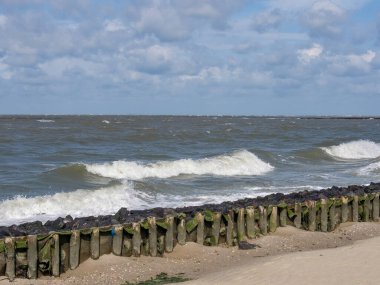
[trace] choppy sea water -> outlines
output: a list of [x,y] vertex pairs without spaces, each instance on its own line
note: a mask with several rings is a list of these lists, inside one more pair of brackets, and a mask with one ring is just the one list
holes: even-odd
[[112,214],[122,207],[133,209],[143,209],[155,207],[177,207],[219,202],[280,192],[288,192],[367,183],[380,181],[380,120],[376,118],[354,119],[329,118],[263,117],[191,117],[169,116],[0,116],[0,224],[7,225],[36,220],[44,221],[69,214],[75,217],[82,216]]

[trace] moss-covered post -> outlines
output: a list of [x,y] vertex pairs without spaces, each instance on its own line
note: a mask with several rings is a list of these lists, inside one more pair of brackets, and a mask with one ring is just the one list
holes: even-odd
[[261,233],[261,234],[266,235],[267,233],[268,224],[267,217],[267,211],[266,207],[260,206],[258,207],[259,213],[259,226]]
[[123,240],[123,228],[121,225],[117,225],[113,228],[114,232],[114,233],[112,241],[112,251],[114,255],[120,256],[122,252]]
[[6,237],[5,239],[5,243],[6,263],[6,271],[5,273],[9,280],[12,281],[14,280],[15,276],[15,244],[13,238],[9,237]]
[[358,211],[359,206],[358,203],[359,199],[357,195],[355,195],[353,196],[352,205],[352,221],[354,222],[358,222],[359,218],[359,209]]
[[80,231],[76,230],[73,230],[70,239],[70,258],[69,256],[70,269],[73,270],[77,268],[79,264],[80,252]]
[[141,230],[140,223],[132,223],[132,228],[133,232],[132,243],[133,247],[132,249],[133,255],[137,257],[140,256],[141,252],[141,242],[142,244],[141,235]]
[[330,204],[331,204],[329,208],[329,216],[330,224],[329,222],[330,227],[330,231],[333,231],[335,229],[337,221],[336,222],[335,211],[335,198],[331,198],[330,200]]
[[174,217],[170,215],[165,218],[165,222],[167,226],[167,228],[165,236],[165,251],[168,252],[172,252],[174,247]]
[[280,210],[280,226],[282,227],[286,227],[287,225],[287,205],[283,204],[282,203]]
[[308,209],[308,230],[314,232],[316,229],[316,202],[314,201],[308,201],[307,205]]
[[52,235],[52,275],[55,277],[59,277],[60,275],[60,249],[59,236],[57,233]]
[[373,216],[373,220],[377,222],[378,220],[379,222],[379,193],[375,193],[374,199],[372,201]]
[[349,214],[348,203],[348,198],[346,197],[341,197],[341,204],[342,202],[341,209],[341,219],[342,223],[344,223],[348,221]]
[[147,221],[148,221],[149,240],[149,251],[150,255],[154,257],[157,256],[157,228],[156,221],[155,217],[148,217]]
[[299,203],[295,203],[294,210],[295,211],[294,226],[299,229],[302,227],[302,205]]
[[238,241],[243,241],[246,239],[245,228],[245,209],[243,208],[239,208],[237,211],[237,233]]
[[328,207],[326,199],[321,199],[320,203],[321,205],[321,231],[323,232],[327,232],[328,228]]
[[204,224],[204,215],[202,213],[198,212],[199,213],[196,213],[195,217],[197,221],[197,243],[203,245],[204,243]]
[[211,241],[211,245],[215,246],[218,245],[219,241],[220,230],[221,222],[221,214],[220,212],[217,212],[213,213],[213,222],[211,232],[212,232]]
[[225,213],[225,217],[227,221],[226,234],[226,241],[228,246],[233,246],[234,242],[234,211],[230,210],[226,215]]
[[90,250],[91,258],[94,259],[98,259],[100,255],[100,237],[99,228],[93,228],[92,230],[90,244]]
[[278,209],[275,205],[274,207],[273,205],[270,217],[269,230],[272,233],[276,231],[278,222]]
[[179,217],[179,221],[177,227],[177,239],[179,244],[181,245],[185,245],[186,243],[186,235],[187,237],[186,230],[186,222],[185,217]]
[[37,236],[35,235],[28,235],[27,238],[27,242],[28,246],[27,250],[28,268],[27,277],[30,279],[36,279],[37,277],[37,263],[38,259],[37,250]]
[[255,238],[256,234],[255,233],[255,212],[254,207],[251,206],[246,208],[246,230],[248,238],[253,239],[251,238]]
[[370,218],[370,199],[369,195],[364,195],[364,203],[363,207],[364,205],[363,212],[363,220],[364,222],[368,222]]

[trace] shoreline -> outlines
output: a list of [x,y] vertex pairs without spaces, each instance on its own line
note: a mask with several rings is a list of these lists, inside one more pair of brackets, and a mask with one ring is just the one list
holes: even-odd
[[[15,279],[15,284],[32,284],[36,285],[53,284],[119,284],[147,280],[162,272],[172,276],[182,273],[184,277],[193,279],[180,284],[230,284],[234,281],[238,284],[251,284],[252,280],[266,284],[282,284],[290,281],[294,284],[304,284],[306,279],[308,284],[321,284],[322,280],[330,280],[329,284],[337,284],[337,280],[361,280],[368,284],[378,284],[377,261],[380,257],[380,222],[368,222],[353,223],[341,223],[334,231],[328,233],[304,231],[290,226],[279,228],[274,233],[255,239],[248,240],[248,242],[256,245],[255,249],[245,250],[239,250],[236,246],[232,247],[221,246],[213,247],[202,246],[191,242],[184,245],[175,247],[172,253],[167,253],[162,257],[119,257],[111,254],[103,255],[97,260],[88,260],[75,270],[69,270],[57,278],[51,277],[43,277],[37,280]],[[9,284],[9,281],[2,277],[0,284]],[[335,260],[342,260],[341,264]],[[341,269],[345,272],[338,273]],[[358,256],[360,253],[365,256]]]
[[173,208],[155,208],[143,210],[130,210],[126,208],[121,208],[113,215],[78,217],[74,219],[69,215],[64,218],[60,217],[54,220],[50,220],[45,223],[38,221],[29,222],[17,225],[5,226],[0,226],[0,238],[11,237],[18,237],[30,235],[34,235],[49,234],[49,232],[62,232],[74,230],[84,230],[96,227],[110,227],[114,225],[125,224],[129,224],[141,221],[153,216],[157,219],[162,219],[168,215],[185,215],[187,223],[197,212],[210,211],[219,212],[223,214],[232,209],[245,208],[249,206],[270,206],[282,204],[293,205],[311,200],[316,201],[322,199],[340,198],[348,196],[372,194],[380,192],[380,183],[371,182],[366,185],[351,185],[344,187],[331,186],[333,187],[317,190],[306,190],[287,194],[281,193],[276,193],[264,196],[259,196],[255,198],[247,198],[234,201],[227,201],[217,204],[206,204],[198,206],[192,206]]

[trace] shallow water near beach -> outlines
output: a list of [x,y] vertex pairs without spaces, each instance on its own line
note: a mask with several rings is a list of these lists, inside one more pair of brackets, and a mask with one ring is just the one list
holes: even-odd
[[115,213],[121,207],[132,209],[143,209],[155,207],[178,207],[219,202],[280,192],[285,193],[353,184],[363,184],[380,181],[380,120],[376,118],[351,119],[331,118],[261,117],[211,117],[147,116],[0,116],[0,224],[7,225],[36,220],[45,221],[70,214],[74,217]]

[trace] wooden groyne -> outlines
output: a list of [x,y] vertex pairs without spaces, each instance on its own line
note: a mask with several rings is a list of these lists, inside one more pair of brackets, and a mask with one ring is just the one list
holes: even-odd
[[25,278],[34,279],[44,275],[58,276],[68,270],[75,270],[81,263],[90,258],[96,259],[105,254],[111,254],[128,257],[144,255],[149,256],[161,256],[172,251],[175,246],[193,242],[208,246],[215,246],[219,244],[230,246],[241,245],[248,239],[252,239],[275,232],[278,227],[291,226],[304,230],[328,232],[333,230],[342,222],[358,222],[379,221],[379,204],[380,184],[373,184],[369,186],[350,186],[346,188],[332,188],[321,191],[317,191],[294,193],[288,195],[276,194],[261,198],[243,200],[215,205],[206,205],[199,207],[180,208],[163,211],[166,215],[145,216],[150,213],[159,213],[154,211],[139,212],[140,220],[129,221],[113,225],[45,232],[40,234],[32,234],[16,236],[4,236],[0,241],[0,276],[6,275],[11,281],[15,278]]

